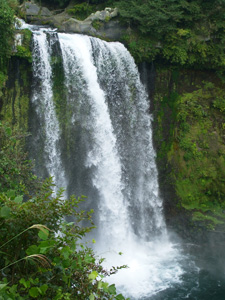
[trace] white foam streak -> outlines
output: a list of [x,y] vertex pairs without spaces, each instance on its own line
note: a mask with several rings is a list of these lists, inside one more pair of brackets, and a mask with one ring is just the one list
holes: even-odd
[[59,187],[66,187],[66,183],[64,171],[62,165],[60,158],[60,154],[58,150],[59,144],[60,135],[60,131],[59,124],[57,119],[53,100],[52,81],[52,71],[50,63],[50,49],[47,40],[46,34],[43,32],[34,33],[33,40],[34,45],[33,50],[33,73],[35,78],[40,81],[40,87],[34,90],[32,101],[36,108],[37,113],[40,117],[43,122],[42,126],[45,128],[45,156],[46,166],[50,176],[52,176],[54,182],[56,186],[54,189],[55,193]]
[[102,236],[104,243],[120,243],[120,238],[124,239],[129,232],[128,228],[129,224],[127,220],[127,212],[122,193],[121,172],[121,167],[116,146],[116,139],[113,130],[107,106],[105,100],[105,95],[103,91],[100,87],[98,81],[96,68],[93,63],[91,54],[92,54],[90,39],[79,35],[71,35],[69,40],[65,34],[59,34],[59,35],[65,66],[69,55],[70,62],[76,59],[75,63],[77,62],[82,71],[82,74],[87,86],[87,92],[91,106],[91,114],[93,138],[92,150],[87,154],[86,167],[95,169],[93,180],[93,184],[99,192],[101,198],[99,202],[100,222],[102,228],[111,228],[102,235],[102,229],[99,227],[100,235],[100,240]]
[[172,286],[176,283],[180,283],[180,277],[183,272],[179,264],[178,263],[176,255],[180,256],[179,252],[175,249],[171,243],[161,241],[153,244],[139,241],[134,242],[133,240],[132,244],[128,244],[123,254],[119,257],[111,252],[110,256],[106,253],[102,254],[109,257],[106,264],[109,267],[117,262],[117,264],[122,265],[126,262],[129,268],[120,270],[117,274],[110,277],[110,283],[115,283],[120,292],[129,297],[136,300],[151,296]]

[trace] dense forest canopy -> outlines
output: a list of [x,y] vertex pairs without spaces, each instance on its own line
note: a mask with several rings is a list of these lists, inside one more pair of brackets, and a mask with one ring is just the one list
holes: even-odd
[[[139,0],[131,1],[126,1],[120,0],[117,4],[120,10],[120,14],[123,20],[129,23],[134,30],[132,35],[127,38],[130,46],[134,53],[139,51],[139,60],[142,60],[142,56],[149,60],[157,56],[176,64],[185,65],[185,64],[193,66],[197,64],[202,67],[208,65],[209,68],[215,68],[224,67],[224,50],[225,36],[224,32],[225,12],[225,0],[220,0],[208,1],[196,0],[192,1],[162,0],[143,1]],[[149,52],[153,53],[150,56]]]

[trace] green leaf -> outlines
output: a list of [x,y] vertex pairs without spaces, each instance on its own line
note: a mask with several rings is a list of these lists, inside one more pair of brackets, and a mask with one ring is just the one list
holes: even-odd
[[41,247],[40,250],[40,254],[46,254],[48,250],[50,247]]
[[61,250],[61,252],[62,254],[65,259],[68,259],[71,253],[71,249],[67,246],[65,247]]
[[39,243],[40,252],[38,253],[45,254],[50,248],[54,247],[56,242],[53,240],[45,240],[47,241],[43,241]]
[[110,285],[106,282],[102,282],[102,287],[104,291],[104,292],[108,292],[108,285]]
[[84,259],[85,262],[88,263],[94,263],[95,259],[91,256],[87,254]]
[[[17,293],[17,285],[12,285],[9,289],[10,294],[14,294],[13,295]],[[7,297],[7,299],[8,299],[8,298]],[[11,300],[11,299],[10,298],[10,300]]]
[[0,284],[0,290],[1,290],[7,286],[7,284]]
[[71,260],[69,259],[65,260],[62,261],[62,265],[64,268],[68,268],[71,264]]
[[24,278],[20,279],[19,283],[20,282],[23,286],[24,285],[25,288],[30,288],[30,281],[28,280],[27,282]]
[[92,280],[96,279],[98,275],[98,272],[94,271],[92,271],[88,276],[89,279]]
[[27,287],[26,284],[26,280],[23,278],[19,280],[19,283],[23,284],[26,288]]
[[53,246],[57,243],[56,242],[55,240],[47,240],[45,241],[41,241],[39,244],[40,248],[45,247],[55,247]]
[[98,289],[101,289],[102,287],[102,281],[99,281],[98,284]]
[[36,278],[34,279],[31,278],[29,279],[30,281],[33,285],[37,285],[39,282],[39,278]]
[[9,207],[5,206],[4,206],[1,208],[0,215],[2,218],[9,218],[10,217],[11,209]]
[[40,249],[39,248],[37,245],[32,245],[26,250],[26,254],[28,255],[39,254]]
[[11,200],[15,198],[15,190],[10,190],[8,191],[7,191],[6,195],[7,193],[7,195]]
[[125,299],[123,295],[122,294],[118,294],[116,297],[116,300],[124,300]]
[[89,297],[89,300],[94,300],[95,298],[95,297],[92,293]]
[[114,295],[115,293],[116,295],[116,291],[115,284],[113,284],[108,287],[108,291],[109,293]]
[[13,135],[12,134],[12,129],[10,127],[6,127],[5,130],[6,134],[9,136]]
[[21,195],[22,196],[17,196],[14,200],[16,203],[21,204],[23,200],[23,196]]
[[49,235],[49,231],[47,229],[44,229],[40,230],[38,234],[39,238],[41,238],[43,240],[47,240]]
[[43,296],[48,288],[48,285],[47,284],[43,284],[45,285],[40,286],[41,293]]
[[39,294],[38,288],[36,287],[32,287],[29,291],[29,295],[33,298],[37,298]]
[[65,224],[67,226],[73,226],[74,224],[74,222],[70,222]]
[[59,264],[61,263],[61,258],[60,257],[56,257],[53,259],[54,263]]

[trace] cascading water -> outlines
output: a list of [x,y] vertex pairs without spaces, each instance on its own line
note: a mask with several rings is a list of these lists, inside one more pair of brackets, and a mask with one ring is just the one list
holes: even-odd
[[[110,278],[124,294],[134,299],[146,299],[179,282],[183,272],[179,264],[180,255],[168,238],[162,210],[162,201],[159,197],[156,166],[151,133],[151,119],[148,112],[149,106],[148,99],[132,57],[121,43],[107,43],[98,39],[80,35],[60,34],[42,31],[33,31],[33,70],[34,80],[32,101],[34,120],[32,124],[34,155],[39,162],[46,165],[46,173],[52,176],[57,188],[64,186],[68,194],[81,193],[88,195],[87,206],[95,208],[95,222],[98,228],[94,235],[97,241],[96,251],[106,259],[106,266],[126,264],[130,267],[123,270]],[[59,68],[61,72],[61,80],[59,84],[63,85],[61,97],[56,95],[54,82]],[[124,253],[120,257],[119,252]]]
[[55,185],[55,191],[60,187],[66,187],[66,183],[64,171],[60,158],[59,148],[60,132],[59,123],[56,116],[53,100],[52,81],[52,71],[50,63],[51,51],[51,46],[48,42],[46,33],[40,31],[33,35],[33,71],[34,81],[36,85],[33,90],[32,102],[35,107],[40,123],[41,128],[42,127],[42,132],[45,136],[44,153],[44,159],[48,173],[49,175],[53,177],[53,181]]
[[[126,203],[124,204],[122,192],[123,185],[121,179],[121,175],[122,171],[116,145],[116,138],[114,134],[103,90],[99,86],[96,69],[92,62],[91,51],[91,44],[89,38],[76,35],[70,36],[63,34],[59,34],[59,39],[62,51],[63,62],[66,78],[66,83],[69,88],[70,74],[71,70],[79,69],[81,73],[80,75],[84,83],[78,87],[79,89],[86,88],[86,95],[85,99],[89,104],[91,108],[88,116],[91,120],[88,130],[92,131],[92,136],[91,147],[87,154],[85,167],[94,169],[92,181],[94,187],[98,190],[100,199],[99,208],[99,223],[105,228],[111,228],[106,241],[104,236],[104,242],[108,243],[117,237],[120,232],[119,228],[122,228],[122,235],[126,236],[129,231],[128,227]],[[76,100],[73,98],[68,101]]]

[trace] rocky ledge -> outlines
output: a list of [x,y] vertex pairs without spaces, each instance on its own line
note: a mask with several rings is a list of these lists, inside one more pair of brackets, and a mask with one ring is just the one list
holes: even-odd
[[108,40],[120,40],[122,36],[125,32],[126,28],[121,26],[119,22],[116,18],[118,15],[118,8],[106,8],[102,11],[98,11],[92,14],[84,20],[82,21],[70,16],[65,10],[61,11],[50,11],[47,7],[42,7],[34,3],[30,2],[25,2],[21,7],[22,12],[24,15],[28,23],[39,25],[47,25],[58,29],[59,32],[75,33],[86,34],[93,36],[101,37]]

